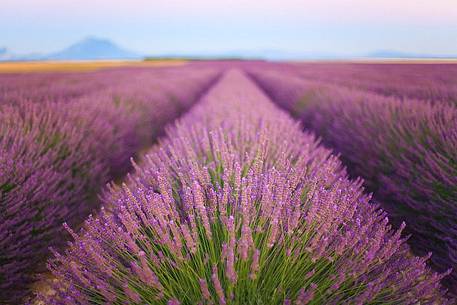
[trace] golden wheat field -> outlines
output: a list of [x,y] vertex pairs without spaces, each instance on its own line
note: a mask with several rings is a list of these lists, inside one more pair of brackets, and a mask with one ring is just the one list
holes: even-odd
[[113,60],[107,61],[32,61],[10,62],[0,62],[0,73],[22,73],[45,72],[88,72],[106,68],[127,67],[131,66],[136,67],[152,67],[173,66],[177,66],[185,64],[185,60],[172,60],[136,61]]

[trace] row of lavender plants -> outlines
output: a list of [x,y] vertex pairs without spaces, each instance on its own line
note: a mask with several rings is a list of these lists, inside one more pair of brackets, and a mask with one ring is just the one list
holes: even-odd
[[126,76],[123,70],[102,70],[89,73],[35,73],[23,74],[19,73],[5,74],[0,74],[0,98],[2,103],[13,103],[20,100],[29,99],[35,102],[56,101],[62,102],[86,95],[92,92],[99,90],[108,86],[113,86],[114,79],[121,84]]
[[385,213],[370,201],[370,196],[364,194],[360,180],[349,180],[339,160],[327,149],[321,147],[312,134],[303,133],[299,124],[275,106],[247,76],[236,70],[227,72],[194,108],[168,130],[165,138],[147,154],[143,163],[135,166],[135,171],[122,186],[113,188],[103,197],[111,209],[103,209],[98,217],[89,217],[79,234],[66,226],[73,239],[65,253],[55,252],[55,258],[48,264],[54,276],[53,294],[44,294],[39,297],[45,304],[371,304],[447,304],[439,283],[443,275],[431,272],[426,266],[426,258],[412,257],[399,230],[392,230]]
[[359,63],[355,64],[341,63],[297,63],[299,64],[289,65],[288,69],[309,80],[318,80],[324,82],[342,85],[347,87],[364,90],[387,96],[396,97],[402,99],[417,99],[435,102],[444,102],[457,106],[457,66],[450,64],[368,64]]
[[445,103],[434,104],[415,100],[403,101],[355,90],[314,82],[291,76],[274,69],[269,71],[252,69],[252,74],[256,81],[280,105],[301,119],[305,127],[310,128],[323,138],[324,143],[338,152],[353,175],[363,177],[369,190],[374,192],[376,199],[381,202],[397,224],[406,221],[411,236],[410,244],[417,254],[423,255],[429,251],[433,252],[431,263],[440,272],[452,267],[455,271],[444,280],[453,293],[457,293],[457,119],[457,109]]
[[[13,99],[0,104],[0,205],[2,212],[0,216],[0,303],[18,303],[29,291],[36,272],[45,268],[45,260],[49,253],[48,246],[59,246],[67,235],[61,228],[64,221],[74,226],[81,223],[98,202],[96,194],[105,183],[126,171],[135,152],[152,143],[153,138],[159,134],[164,125],[189,108],[198,97],[217,77],[218,71],[189,67],[165,70],[132,70],[118,71],[115,75],[122,75],[123,82],[119,84],[117,76],[112,78],[112,85],[105,79],[99,81],[108,84],[99,90],[90,90],[89,94],[55,101],[19,99],[20,93],[8,96]],[[88,86],[91,87],[91,75],[79,74],[80,78],[88,77]]]
[[173,73],[173,71],[181,71],[184,67],[178,69],[164,66],[152,69],[144,68],[127,68],[105,69],[88,73],[89,72],[77,73],[66,72],[50,73],[33,73],[23,74],[19,73],[5,74],[0,74],[0,102],[3,104],[7,103],[11,104],[26,99],[35,102],[59,101],[59,103],[68,101],[110,88],[115,88],[121,86],[125,83],[131,83],[133,78],[141,79],[141,75],[148,77],[152,73],[156,75]]

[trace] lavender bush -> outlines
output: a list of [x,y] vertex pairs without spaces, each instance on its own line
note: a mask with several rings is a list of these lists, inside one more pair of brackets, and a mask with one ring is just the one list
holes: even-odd
[[363,194],[360,180],[349,181],[337,158],[321,147],[312,135],[302,133],[300,126],[275,107],[265,95],[243,74],[232,70],[202,98],[198,105],[172,128],[168,130],[167,137],[150,151],[143,163],[121,188],[114,186],[104,197],[108,207],[97,217],[90,217],[79,236],[66,226],[74,240],[64,254],[55,253],[55,259],[49,262],[54,276],[54,294],[40,297],[47,304],[446,304],[438,281],[444,276],[430,272],[425,265],[426,258],[413,257],[400,236],[401,230],[393,231],[384,212],[369,203],[370,197]]
[[[256,80],[270,93],[274,100],[300,118],[306,127],[310,128],[323,137],[325,143],[338,151],[353,174],[364,178],[369,189],[375,193],[375,198],[383,203],[397,225],[405,220],[412,235],[410,244],[417,254],[422,255],[430,251],[434,252],[431,261],[436,270],[443,271],[451,267],[456,271],[457,263],[457,112],[455,107],[445,104],[431,104],[424,101],[400,100],[299,79],[275,72],[266,73],[262,71],[254,74]],[[457,291],[457,272],[455,271],[445,280],[448,286],[455,294]]]
[[[27,293],[36,271],[43,269],[49,245],[57,246],[66,239],[60,225],[65,221],[74,226],[78,225],[97,204],[96,195],[101,186],[126,170],[131,156],[153,140],[167,121],[176,117],[191,105],[202,91],[209,86],[218,73],[213,70],[194,70],[186,68],[177,72],[152,73],[148,71],[134,73],[131,81],[135,82],[141,75],[143,86],[157,82],[164,83],[175,81],[176,88],[170,88],[159,94],[150,94],[159,90],[149,85],[140,92],[148,99],[137,96],[138,86],[132,82],[91,92],[87,95],[59,102],[17,100],[13,103],[0,103],[0,205],[2,212],[0,216],[0,303],[18,303]],[[173,92],[186,90],[189,95],[179,95],[179,99],[170,96]],[[145,126],[151,129],[144,133]]]
[[98,161],[102,161],[91,150],[91,144],[74,126],[65,122],[64,118],[52,115],[54,104],[38,105],[25,103],[22,107],[3,107],[0,116],[0,204],[2,211],[0,218],[0,271],[1,301],[15,300],[15,288],[29,282],[29,275],[36,262],[45,259],[48,243],[57,236],[61,236],[60,224],[66,219],[70,219],[78,215],[82,205],[94,192],[94,187],[106,180],[106,172]]

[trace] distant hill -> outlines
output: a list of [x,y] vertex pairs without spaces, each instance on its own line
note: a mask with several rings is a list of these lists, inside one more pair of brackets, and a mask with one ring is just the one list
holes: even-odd
[[130,51],[124,49],[109,40],[92,37],[88,37],[58,52],[52,53],[44,57],[44,59],[51,60],[88,60],[121,59],[135,59],[142,58],[142,56]]
[[6,60],[10,59],[11,55],[9,54],[8,49],[4,47],[0,47],[0,61],[5,60]]
[[109,40],[92,37],[88,37],[60,51],[48,54],[38,54],[34,53],[30,54],[18,54],[10,53],[7,48],[0,47],[0,61],[30,61],[53,60],[104,60],[127,59],[141,59],[143,56],[120,47],[116,44]]
[[373,58],[377,58],[386,59],[390,58],[407,59],[441,59],[456,58],[456,56],[439,55],[429,54],[423,54],[411,53],[403,52],[392,50],[380,50],[371,53],[366,57]]

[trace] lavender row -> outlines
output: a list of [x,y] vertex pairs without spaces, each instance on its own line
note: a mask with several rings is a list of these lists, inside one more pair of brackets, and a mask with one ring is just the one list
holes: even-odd
[[385,213],[369,202],[371,198],[363,193],[360,180],[348,180],[339,160],[328,150],[321,147],[312,135],[303,133],[299,125],[277,107],[243,74],[237,71],[230,71],[201,99],[198,105],[168,130],[167,137],[151,150],[144,161],[121,187],[114,187],[104,197],[111,210],[103,210],[98,217],[90,217],[79,235],[66,226],[74,240],[64,254],[55,253],[55,258],[49,264],[54,276],[54,294],[39,297],[47,304],[359,304],[446,304],[438,281],[444,276],[433,273],[426,268],[426,259],[412,256],[400,235],[402,230],[392,231]]
[[327,83],[342,85],[351,88],[364,90],[387,96],[403,99],[418,99],[433,102],[444,102],[456,106],[457,104],[457,65],[449,64],[347,64],[340,63],[320,64],[316,64],[302,63],[293,65],[288,69],[310,81],[321,81]]
[[[301,119],[306,128],[310,128],[323,138],[325,144],[333,148],[342,155],[352,174],[363,177],[369,190],[375,192],[375,197],[391,215],[396,223],[405,221],[412,236],[409,243],[417,253],[422,255],[429,251],[434,252],[431,261],[440,272],[450,268],[457,269],[457,113],[455,107],[444,104],[432,104],[421,101],[403,101],[358,91],[308,81],[276,72],[257,71],[253,74],[255,79],[270,95],[277,103]],[[445,279],[448,287],[457,292],[457,271]]]
[[0,102],[4,104],[7,103],[14,103],[26,99],[35,102],[57,101],[61,102],[84,96],[88,94],[99,90],[109,85],[114,85],[112,81],[121,82],[128,79],[122,79],[126,76],[123,70],[110,71],[110,69],[105,71],[101,71],[89,73],[58,73],[0,74]]
[[[130,158],[158,135],[165,124],[185,111],[214,80],[217,75],[215,70],[196,70],[189,66],[171,71],[124,71],[131,80],[95,91],[85,96],[67,99],[65,103],[27,100],[19,100],[12,104],[6,103],[1,106],[0,117],[0,204],[2,212],[0,219],[0,302],[17,303],[28,291],[34,272],[44,269],[44,262],[49,252],[48,246],[61,244],[66,235],[60,228],[65,221],[76,227],[97,204],[96,194],[105,183],[127,170]],[[168,85],[173,82],[174,88]]]
[[186,67],[168,67],[149,68],[127,68],[107,69],[91,72],[60,72],[36,73],[22,74],[18,73],[10,74],[0,74],[0,102],[3,103],[13,104],[24,99],[39,103],[43,102],[56,101],[60,103],[67,102],[85,96],[111,88],[115,88],[125,83],[131,83],[133,78],[137,77],[141,80],[141,75],[148,77],[156,76],[158,80],[164,75],[178,71],[185,71]]

